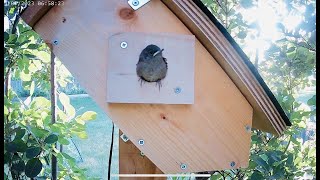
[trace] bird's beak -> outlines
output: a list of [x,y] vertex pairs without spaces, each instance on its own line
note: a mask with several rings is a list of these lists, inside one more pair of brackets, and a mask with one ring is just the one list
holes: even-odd
[[162,52],[164,49],[162,49],[158,51],[153,54],[153,58],[154,57],[158,54]]

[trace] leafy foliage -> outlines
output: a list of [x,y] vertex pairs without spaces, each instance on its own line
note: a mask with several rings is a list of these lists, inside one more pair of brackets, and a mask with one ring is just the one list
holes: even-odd
[[[56,148],[56,143],[67,146],[72,137],[87,138],[85,121],[92,120],[97,116],[95,112],[89,111],[77,116],[74,108],[70,103],[69,97],[63,93],[59,93],[59,97],[58,102],[62,105],[56,107],[58,113],[56,123],[51,123],[51,104],[49,97],[43,96],[35,97],[34,92],[35,88],[41,88],[50,93],[50,52],[43,40],[29,27],[20,20],[19,14],[22,10],[21,3],[6,3],[4,15],[10,20],[9,28],[4,33],[4,83],[5,87],[4,102],[4,142],[5,146],[4,151],[4,168],[5,179],[22,179],[38,177],[47,178],[51,178],[51,155],[57,156],[59,169],[59,178],[80,179],[85,179],[85,169],[82,169],[77,166],[74,158]],[[61,63],[57,60],[57,82],[60,87],[66,86],[71,75]],[[21,79],[25,90],[29,91],[29,96],[25,98],[21,98],[10,86],[11,79]]]
[[[308,119],[315,114],[316,107],[315,100],[315,94],[307,103],[311,110],[304,108],[302,104],[296,99],[302,89],[315,85],[315,80],[312,80],[316,73],[315,67],[316,59],[316,48],[315,7],[315,1],[301,1],[285,0],[285,4],[288,11],[288,14],[282,14],[285,12],[277,12],[279,16],[284,16],[291,14],[295,14],[304,18],[295,29],[289,29],[280,21],[277,25],[278,31],[282,34],[282,38],[272,43],[270,47],[265,53],[265,61],[259,61],[258,56],[253,60],[255,65],[261,74],[292,122],[292,126],[279,137],[257,130],[253,130],[251,140],[251,151],[249,167],[245,169],[232,169],[223,171],[213,172],[211,179],[241,179],[245,178],[252,179],[299,179],[307,174],[316,178],[315,137],[310,137],[307,139],[301,139],[301,132],[306,131]],[[249,24],[242,17],[239,9],[248,9],[257,6],[257,1],[251,0],[229,0],[225,1],[217,0],[201,0],[208,8],[220,21],[239,44],[242,47],[246,41],[246,37],[250,34],[251,38],[259,38],[260,28],[257,22]],[[277,2],[272,1],[273,6],[278,6]],[[305,12],[300,10],[305,7]]]

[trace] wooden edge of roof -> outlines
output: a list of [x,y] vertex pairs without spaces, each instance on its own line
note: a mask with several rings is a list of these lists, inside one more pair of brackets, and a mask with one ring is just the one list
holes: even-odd
[[[208,51],[217,61],[254,108],[253,123],[252,127],[277,135],[281,135],[286,128],[286,126],[291,126],[291,123],[275,97],[251,62],[239,46],[226,30],[200,0],[161,0],[190,30],[195,35]],[[37,22],[53,7],[51,6],[37,5],[38,0],[34,0],[34,5],[27,8],[21,13],[21,17],[29,26],[34,27]]]
[[[162,0],[171,11],[175,13],[185,25],[189,28],[212,55],[230,77],[246,98],[255,110],[253,120],[253,127],[256,128],[279,135],[283,133],[287,126],[291,126],[291,123],[277,100],[260,75],[257,70],[239,46],[227,31],[200,0],[189,0],[185,1],[179,0]],[[260,118],[264,122],[259,124],[255,124],[256,118]],[[267,126],[268,123],[273,129]]]
[[[54,6],[44,5],[40,5],[37,3],[41,1],[39,0],[33,0],[34,4],[29,6],[21,13],[21,17],[25,22],[26,23],[33,28],[38,21]],[[46,0],[42,0],[41,3],[43,3],[47,4],[50,0]],[[59,1],[57,0],[52,0],[50,1]]]

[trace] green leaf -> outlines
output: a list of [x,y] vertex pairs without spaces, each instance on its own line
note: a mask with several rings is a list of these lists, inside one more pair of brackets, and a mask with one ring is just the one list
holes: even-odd
[[58,141],[58,136],[54,134],[52,134],[48,136],[44,141],[44,142],[48,144],[52,144]]
[[4,164],[6,164],[10,162],[11,162],[11,156],[12,156],[10,152],[6,152],[4,155]]
[[41,150],[41,148],[40,147],[32,146],[30,147],[26,150],[26,157],[30,159],[35,157],[40,154]]
[[[22,40],[22,41],[19,45],[20,47],[23,46],[23,45],[31,42],[31,40]],[[21,39],[18,40],[21,41]],[[20,35],[20,37],[21,37],[21,36]]]
[[286,159],[283,159],[283,160],[275,162],[274,164],[273,162],[273,166],[278,166],[286,161]]
[[31,73],[35,73],[38,69],[35,65],[34,63],[31,63],[28,68],[28,69]]
[[296,166],[298,164],[302,161],[302,158],[300,157],[296,157],[294,161],[294,165]]
[[49,134],[49,131],[48,131],[44,129],[40,129],[36,127],[31,127],[31,130],[34,135],[40,138],[43,138]]
[[6,145],[6,150],[9,152],[13,152],[11,153],[18,152],[25,152],[27,148],[27,147],[26,143],[22,140],[21,139],[17,139],[7,144]]
[[93,120],[97,118],[96,117],[97,113],[93,111],[86,111],[86,112],[82,114],[79,118],[81,120],[85,121],[89,120]]
[[72,131],[72,133],[76,135],[80,138],[83,139],[87,139],[88,137],[87,133],[84,131],[80,132]]
[[266,162],[265,160],[260,157],[257,157],[254,161],[259,165],[263,167],[265,170],[269,170],[269,166]]
[[311,106],[316,106],[316,95],[313,95],[312,98],[310,98],[307,102],[308,105]]
[[306,124],[304,121],[299,122],[297,125],[299,126],[297,127],[304,128],[305,129],[307,125]]
[[251,175],[250,180],[257,180],[264,179],[264,177],[260,172],[256,171],[253,171],[255,172]]
[[26,130],[24,129],[18,128],[16,132],[16,134],[15,139],[19,139],[23,138],[23,137],[25,134]]
[[66,106],[70,105],[70,99],[65,93],[61,92],[59,95],[59,99],[61,103],[63,106]]
[[18,36],[15,34],[11,34],[10,33],[9,38],[7,42],[7,44],[15,44],[17,40]]
[[27,54],[27,53],[22,55],[26,56],[26,58],[30,60],[31,59],[35,59],[36,57],[36,56],[32,54]]
[[293,165],[293,154],[290,153],[288,156],[287,161],[286,159],[286,164],[290,166]]
[[30,96],[32,96],[34,92],[35,88],[35,82],[33,80],[30,87]]
[[67,154],[63,152],[61,154],[67,159],[73,161],[75,161],[75,159]]
[[41,171],[42,169],[42,165],[41,161],[37,158],[32,158],[34,159],[29,160],[26,165],[25,169],[25,173],[27,177],[32,178],[36,177]]
[[12,141],[17,145],[17,152],[25,152],[27,148],[26,142],[22,141],[24,140],[18,139],[20,140],[16,140]]
[[292,135],[290,139],[291,141],[291,142],[295,144],[300,146],[300,142],[294,137]]
[[37,44],[29,44],[27,48],[30,49],[36,49],[40,46]]
[[315,157],[316,153],[316,148],[315,147],[311,147],[311,148],[308,153],[308,157],[310,158],[311,157]]
[[59,95],[59,99],[61,103],[64,107],[67,115],[71,118],[73,118],[74,117],[76,113],[74,108],[70,103],[70,99],[66,94],[61,92]]
[[70,144],[69,140],[59,136],[58,142],[63,145],[69,145]]
[[250,160],[249,163],[248,169],[254,169],[257,165],[254,161]]
[[45,108],[45,107],[49,108],[51,103],[50,102],[49,100],[44,97],[37,97],[33,99],[32,103],[31,108]]
[[23,70],[21,73],[20,71],[20,79],[23,81],[31,81],[31,74],[28,73],[27,75]]
[[7,107],[5,105],[4,108],[4,115],[8,115],[9,113],[9,111]]
[[23,172],[25,169],[25,165],[24,161],[20,161],[17,163],[13,163],[12,166],[12,170],[16,171],[17,172]]
[[7,42],[9,38],[9,33],[5,32],[4,33],[4,42]]

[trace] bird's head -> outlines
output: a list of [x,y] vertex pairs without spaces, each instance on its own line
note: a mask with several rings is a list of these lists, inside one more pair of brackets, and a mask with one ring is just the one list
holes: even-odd
[[162,51],[165,49],[161,49],[157,46],[152,44],[150,45],[149,45],[142,51],[140,56],[142,56],[147,59],[149,59],[158,55],[162,55]]

